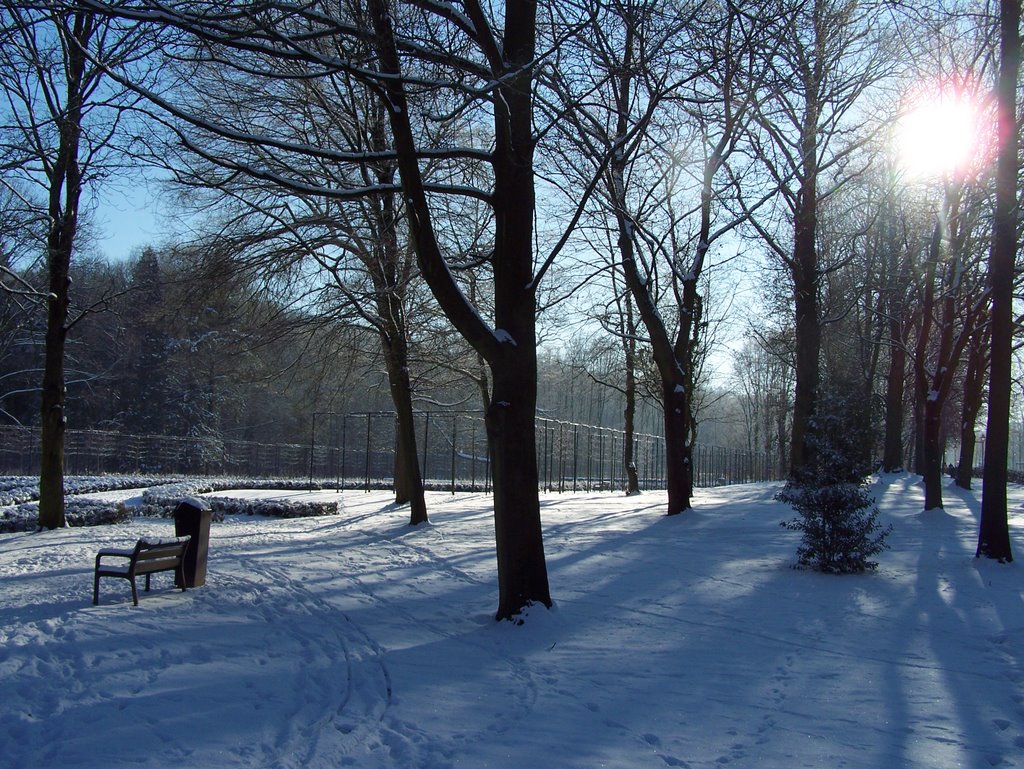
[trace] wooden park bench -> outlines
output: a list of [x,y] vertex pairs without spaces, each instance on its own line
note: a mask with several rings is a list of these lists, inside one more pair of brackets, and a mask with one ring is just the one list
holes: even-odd
[[[153,573],[168,571],[175,571],[175,583],[182,591],[186,590],[183,569],[184,556],[190,540],[189,536],[171,539],[155,540],[139,539],[133,550],[102,549],[97,555],[95,563],[93,604],[98,605],[99,582],[101,577],[116,577],[130,580],[134,605],[138,606],[138,594],[135,579],[137,575],[145,575],[145,590],[150,591],[150,578]],[[126,563],[111,564],[102,562],[104,558],[128,559]]]

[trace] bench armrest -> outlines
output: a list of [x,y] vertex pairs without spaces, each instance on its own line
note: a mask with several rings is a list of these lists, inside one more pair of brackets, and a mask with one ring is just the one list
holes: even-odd
[[98,568],[103,557],[109,557],[132,558],[134,554],[134,551],[129,551],[113,549],[102,549],[96,554],[95,565]]

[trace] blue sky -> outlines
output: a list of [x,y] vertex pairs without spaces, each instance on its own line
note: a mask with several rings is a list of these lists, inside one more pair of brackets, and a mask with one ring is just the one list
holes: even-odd
[[87,188],[85,194],[89,199],[83,204],[83,208],[90,211],[91,221],[96,239],[94,244],[99,254],[114,262],[124,260],[137,250],[147,245],[156,245],[166,239],[166,222],[162,214],[162,201],[155,182],[142,170],[138,170],[127,179],[104,180],[101,194],[89,197],[91,190]]

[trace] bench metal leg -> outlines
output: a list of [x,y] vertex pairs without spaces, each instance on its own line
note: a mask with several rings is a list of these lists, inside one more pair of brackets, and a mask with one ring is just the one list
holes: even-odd
[[100,578],[98,572],[94,576],[94,588],[93,605],[98,605],[98,598],[99,582]]
[[135,606],[138,606],[139,604],[138,594],[136,584],[134,577],[130,578],[132,592],[133,602]]

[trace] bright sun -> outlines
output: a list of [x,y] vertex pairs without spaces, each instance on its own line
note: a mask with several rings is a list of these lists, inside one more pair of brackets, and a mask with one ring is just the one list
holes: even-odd
[[946,177],[967,175],[978,170],[986,161],[988,147],[985,111],[977,99],[966,93],[948,90],[928,93],[922,92],[908,101],[908,106],[898,121],[896,132],[896,146],[901,165],[913,177]]

